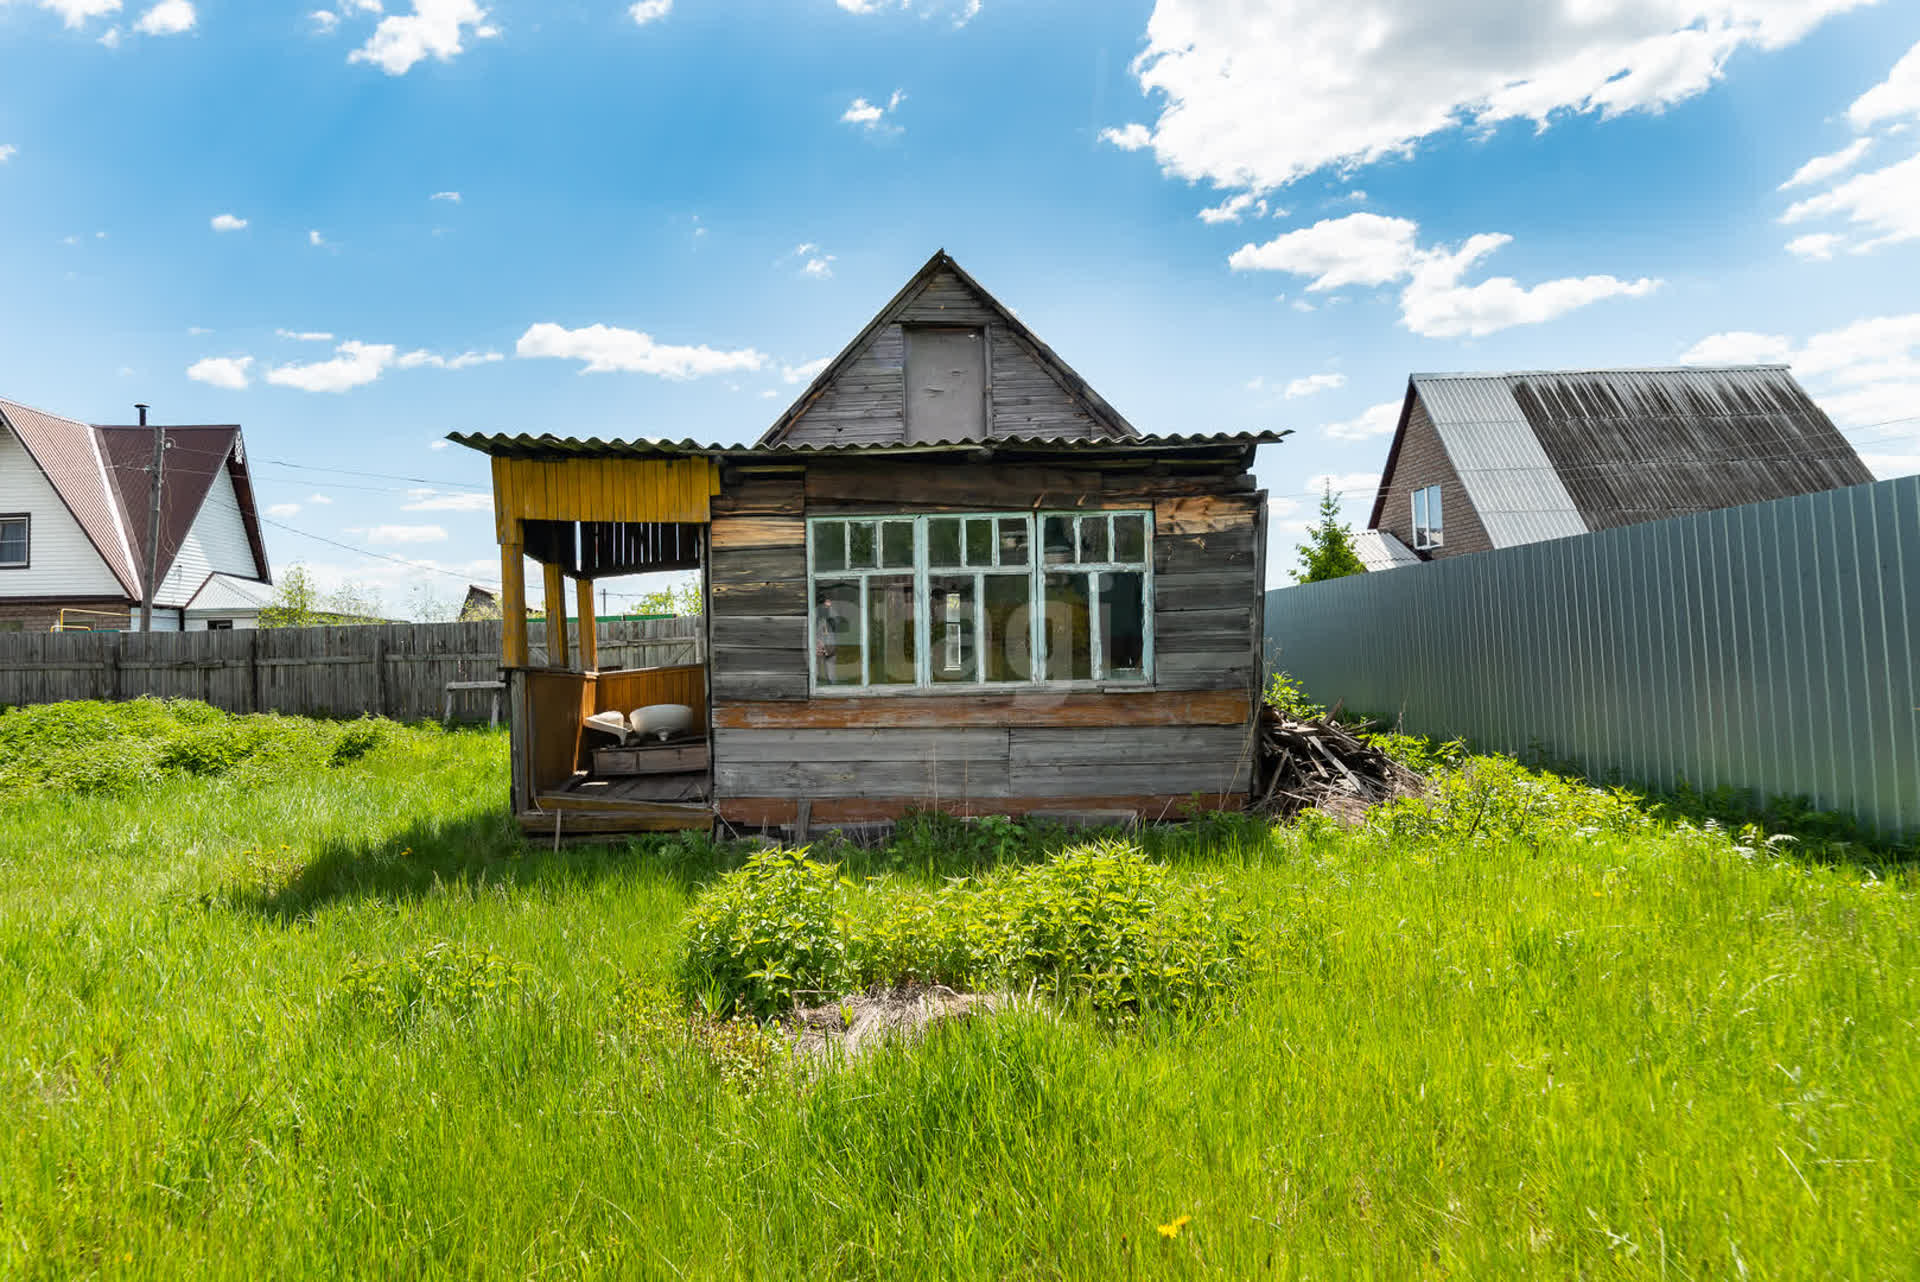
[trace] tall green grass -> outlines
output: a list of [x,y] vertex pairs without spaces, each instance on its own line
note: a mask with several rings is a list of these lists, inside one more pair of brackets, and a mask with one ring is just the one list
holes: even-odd
[[[523,845],[505,819],[503,736],[394,729],[357,759],[268,774],[181,775],[116,794],[40,790],[0,806],[0,1277],[623,1276],[1897,1277],[1920,1273],[1915,1164],[1920,1155],[1920,918],[1910,871],[1802,862],[1785,849],[1655,825],[1460,826],[1449,812],[1364,831],[1219,823],[1144,843],[1173,879],[1219,883],[1254,941],[1245,979],[1222,1004],[1120,1021],[1050,1001],[952,1026],[826,1070],[773,1070],[744,1081],[663,1020],[637,1031],[631,993],[671,989],[692,903],[746,855],[690,840],[559,851]],[[844,875],[932,896],[952,874],[1046,857],[1044,845],[1003,835],[983,851],[910,836],[890,851],[839,853]]]

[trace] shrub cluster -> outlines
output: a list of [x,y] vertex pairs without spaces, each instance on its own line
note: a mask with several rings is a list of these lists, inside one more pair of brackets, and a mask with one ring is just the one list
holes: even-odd
[[354,762],[404,737],[407,731],[393,722],[373,719],[335,722],[273,714],[233,715],[197,701],[142,698],[126,702],[72,701],[0,711],[0,801],[32,793],[61,792],[89,794],[127,791],[184,776],[223,776],[237,774],[263,779]]
[[689,995],[718,1015],[738,1011],[761,1018],[851,991],[909,983],[939,983],[958,988],[1032,987],[1112,1013],[1194,1007],[1219,998],[1240,980],[1250,946],[1243,919],[1213,884],[1177,879],[1131,844],[1109,841],[1070,848],[1052,861],[953,880],[938,889],[909,888],[882,878],[852,884],[802,851],[765,851],[723,878],[693,906],[683,949],[681,977]]
[[338,983],[338,999],[343,1010],[370,1015],[395,1027],[409,1026],[431,1015],[459,1020],[484,1007],[522,999],[532,970],[486,950],[450,941],[436,941],[395,959],[357,959],[350,963]]
[[1395,838],[1442,841],[1463,846],[1519,841],[1536,846],[1551,838],[1621,835],[1652,830],[1659,825],[1639,795],[1623,788],[1603,788],[1548,772],[1530,769],[1505,756],[1472,756],[1458,766],[1432,775],[1425,796],[1401,799],[1375,809],[1371,821]]

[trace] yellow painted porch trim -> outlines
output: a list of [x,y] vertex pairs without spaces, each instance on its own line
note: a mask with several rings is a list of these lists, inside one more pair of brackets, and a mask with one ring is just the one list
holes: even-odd
[[649,459],[587,458],[544,460],[496,458],[492,460],[497,541],[504,543],[517,535],[514,523],[527,520],[709,523],[711,497],[720,492],[718,463],[706,458]]

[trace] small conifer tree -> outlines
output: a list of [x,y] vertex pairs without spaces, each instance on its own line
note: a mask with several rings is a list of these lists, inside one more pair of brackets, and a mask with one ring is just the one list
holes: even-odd
[[1341,502],[1334,494],[1328,482],[1319,505],[1317,522],[1307,528],[1308,541],[1299,549],[1301,565],[1291,573],[1296,582],[1309,583],[1364,573],[1365,567],[1352,547],[1350,526],[1339,522]]

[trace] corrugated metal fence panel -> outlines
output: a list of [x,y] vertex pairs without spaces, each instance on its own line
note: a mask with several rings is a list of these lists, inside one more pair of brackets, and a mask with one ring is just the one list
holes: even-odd
[[[440,717],[449,682],[491,680],[500,666],[500,621],[174,633],[0,633],[0,707],[80,699],[134,698],[143,695],[199,699],[233,712],[272,711],[304,715],[352,717],[372,712],[407,720]],[[699,617],[605,622],[597,627],[599,663],[603,670],[702,662],[703,622]],[[455,694],[454,714],[463,719],[487,718],[491,704],[486,692]],[[544,662],[544,626],[530,625],[535,663]]]
[[1819,808],[1846,812],[1889,835],[1920,831],[1920,479],[1910,477],[1615,529],[1268,593],[1268,661],[1294,675],[1313,697],[1432,736],[1461,736],[1485,747],[1573,761],[1593,777],[1749,791],[1757,798],[1804,794]]

